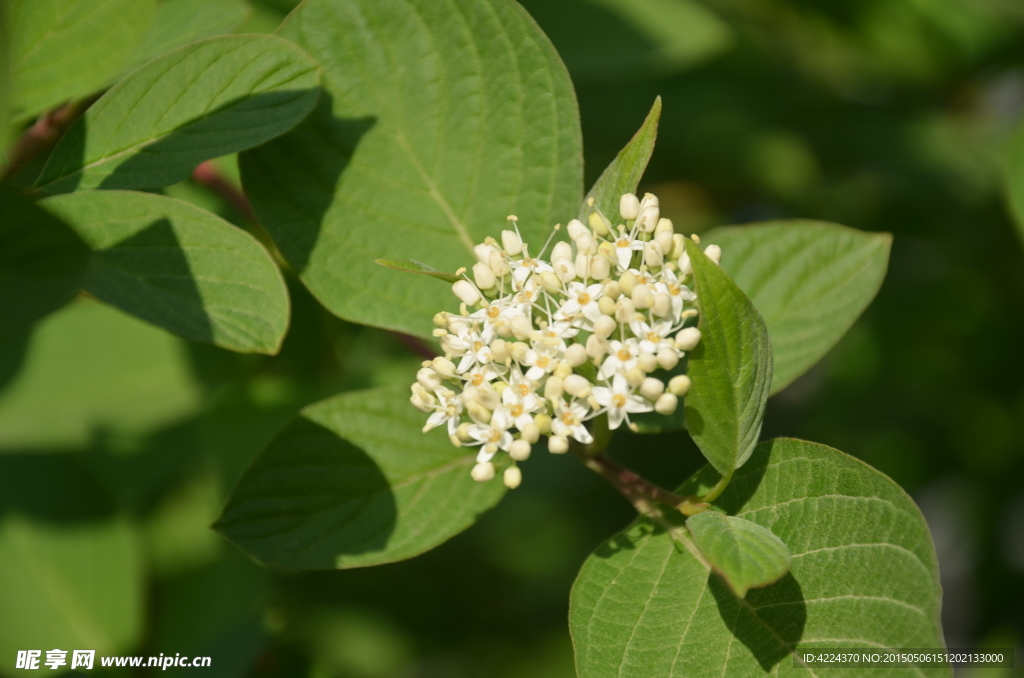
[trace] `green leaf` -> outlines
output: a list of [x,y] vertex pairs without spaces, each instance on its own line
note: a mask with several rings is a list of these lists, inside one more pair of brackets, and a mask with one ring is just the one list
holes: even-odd
[[9,189],[0,188],[0,333],[32,322],[55,310],[71,299],[79,290],[90,256],[90,249],[67,225]]
[[40,322],[35,328],[21,370],[0,394],[0,447],[36,451],[55,448],[83,448],[102,438],[133,439],[196,415],[202,403],[202,388],[195,378],[183,342],[158,329],[110,307],[88,299],[79,299]]
[[151,27],[131,55],[127,71],[132,70],[154,58],[186,44],[206,38],[229,33],[245,21],[251,11],[248,5],[240,0],[161,0],[157,7],[156,16]]
[[1017,226],[1018,234],[1024,244],[1024,125],[1018,131],[1010,145],[1006,179],[1006,187],[1007,197],[1011,214]]
[[758,441],[772,377],[772,349],[765,323],[757,309],[724,270],[709,259],[692,240],[686,239],[686,251],[692,263],[702,339],[690,354],[687,370],[692,386],[685,400],[685,419],[691,436],[714,467],[724,476],[745,463]]
[[527,0],[522,3],[551,38],[576,79],[601,80],[642,77],[646,75],[663,75],[697,66],[727,51],[733,42],[733,34],[728,24],[702,4],[693,0],[558,0]]
[[9,26],[8,12],[6,3],[0,2],[0,170],[7,163],[6,155],[11,135],[11,82]]
[[427,275],[449,283],[453,283],[461,279],[459,276],[441,271],[415,260],[409,260],[395,261],[384,259],[378,259],[374,262],[383,266],[401,271]]
[[152,23],[156,5],[155,0],[10,0],[12,73],[14,86],[14,115],[17,120],[25,120],[59,104],[81,98],[102,89],[120,72],[132,52]]
[[603,172],[587,195],[586,200],[580,211],[579,217],[585,224],[591,210],[586,203],[592,197],[595,201],[595,206],[614,224],[619,223],[619,200],[624,193],[634,193],[644,173],[654,149],[662,107],[661,97],[658,96],[639,130]]
[[283,277],[266,250],[252,236],[216,216],[190,204],[159,195],[124,191],[98,191],[56,196],[39,203],[71,225],[94,251],[83,287],[99,299],[187,339],[209,343],[240,352],[277,353],[288,326],[289,302]]
[[705,511],[687,519],[686,525],[698,550],[721,576],[739,598],[743,598],[749,589],[762,587],[776,582],[788,572],[791,562],[791,556],[785,544],[769,530],[753,522],[712,511]]
[[4,602],[0,609],[0,656],[14,658],[18,650],[43,649],[42,661],[47,649],[94,649],[99,654],[113,654],[131,649],[139,639],[144,626],[142,612],[143,586],[141,560],[135,537],[128,522],[120,519],[99,523],[59,525],[32,522],[20,516],[8,515],[0,525],[0,597]]
[[[937,563],[927,525],[916,506],[901,488],[879,472],[836,450],[809,442],[782,439],[760,443],[750,462],[740,470],[716,503],[733,515],[771,530],[792,550],[791,572],[774,584],[749,591],[744,599],[737,598],[716,573],[689,552],[692,542],[680,525],[643,518],[598,548],[584,565],[572,590],[570,622],[580,678],[695,678],[727,676],[815,676],[823,673],[795,666],[791,654],[795,648],[943,648],[940,620],[941,590]],[[705,493],[719,478],[714,468],[706,467],[678,491],[682,494]],[[914,676],[951,676],[950,669],[921,668]]]
[[423,433],[424,416],[408,404],[405,390],[390,388],[345,393],[309,406],[278,435],[250,466],[237,484],[215,528],[240,547],[266,564],[307,569],[350,568],[388,563],[413,557],[437,546],[471,525],[481,513],[496,504],[506,490],[499,480],[478,484],[469,475],[477,454],[474,448],[455,448],[441,429]]
[[750,298],[765,320],[772,342],[774,365],[771,393],[780,391],[821,359],[849,329],[877,294],[886,273],[892,238],[888,233],[869,233],[826,222],[791,220],[715,229],[701,238],[703,242],[720,245],[723,251],[722,266]]
[[430,337],[432,315],[454,303],[450,290],[376,267],[375,259],[429,261],[440,270],[454,270],[475,263],[472,246],[507,226],[506,216],[517,214],[522,235],[538,249],[556,222],[564,223],[576,214],[581,200],[582,156],[577,104],[569,77],[549,41],[517,3],[506,0],[307,0],[287,19],[280,32],[306,49],[323,64],[325,93],[315,111],[295,131],[240,157],[243,184],[262,223],[312,293],[332,312],[347,320]]
[[49,194],[88,189],[145,188],[167,186],[185,180],[200,162],[258,145],[290,130],[310,112],[319,95],[319,70],[317,64],[297,46],[275,36],[236,35],[211,38],[188,45],[147,63],[114,86],[71,127],[48,159],[36,187]]

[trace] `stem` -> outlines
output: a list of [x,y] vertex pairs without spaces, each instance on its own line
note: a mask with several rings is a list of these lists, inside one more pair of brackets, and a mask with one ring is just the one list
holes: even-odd
[[705,503],[710,503],[719,497],[729,484],[734,474],[734,470],[723,476],[717,484],[703,496],[698,498],[698,501]]
[[51,149],[57,143],[72,124],[96,100],[96,96],[72,102],[43,115],[30,127],[22,135],[11,147],[7,153],[6,166],[3,166],[2,153],[4,149],[0,148],[0,182],[4,182],[12,177],[35,157]]
[[222,175],[211,161],[205,161],[196,167],[192,174],[192,178],[199,184],[208,188],[226,201],[250,222],[259,223],[254,213],[247,197],[242,191],[238,189]]

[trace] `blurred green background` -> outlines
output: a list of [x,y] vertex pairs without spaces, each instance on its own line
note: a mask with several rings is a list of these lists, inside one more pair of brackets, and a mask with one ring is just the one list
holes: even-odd
[[[1024,108],[1024,3],[1013,0],[532,0],[524,3],[558,48],[577,83],[590,183],[637,128],[657,94],[665,99],[659,142],[641,190],[653,190],[680,231],[698,233],[714,225],[793,217],[824,219],[896,235],[889,274],[876,302],[826,360],[770,401],[764,435],[810,438],[855,455],[893,477],[918,501],[934,533],[945,592],[943,620],[949,647],[1022,646],[1024,618],[1024,234],[1006,208],[1005,168]],[[0,656],[12,656],[33,628],[50,629],[57,648],[86,637],[103,653],[212,655],[214,676],[381,678],[569,678],[575,674],[566,619],[570,584],[589,551],[632,519],[630,506],[572,458],[544,455],[530,460],[524,484],[465,534],[412,561],[363,570],[318,574],[262,569],[208,529],[236,477],[278,428],[303,405],[341,390],[412,381],[419,358],[396,336],[334,319],[292,278],[293,320],[283,351],[277,357],[243,356],[179,340],[89,299],[79,299],[23,335],[0,334]],[[701,465],[700,454],[685,435],[630,437],[617,436],[613,455],[660,483],[672,487]],[[252,229],[241,213],[199,184],[185,183],[166,190]],[[238,31],[272,31],[293,4],[290,0],[253,0],[253,13]],[[1024,675],[1021,669],[958,675]],[[218,162],[232,176],[234,160]]]

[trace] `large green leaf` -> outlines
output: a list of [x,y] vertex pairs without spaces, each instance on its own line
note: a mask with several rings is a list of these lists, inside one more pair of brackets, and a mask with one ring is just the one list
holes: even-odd
[[646,75],[660,75],[694,67],[725,52],[732,44],[732,32],[728,24],[697,0],[524,0],[523,4],[554,42],[575,78],[594,80],[630,78]]
[[727,475],[746,461],[757,443],[764,415],[772,377],[772,348],[764,321],[752,303],[726,272],[709,259],[692,240],[686,239],[686,250],[692,263],[702,339],[690,354],[687,372],[693,383],[685,401],[685,418],[689,433],[713,466],[723,475]]
[[130,57],[128,71],[158,56],[189,43],[213,36],[229,33],[243,22],[249,14],[250,8],[241,0],[161,0],[157,7],[155,20]]
[[[748,591],[745,599],[738,599],[718,576],[689,552],[690,539],[680,525],[643,518],[596,550],[583,567],[574,586],[570,604],[570,621],[580,678],[671,678],[850,675],[844,670],[796,667],[791,655],[795,648],[943,648],[940,620],[941,593],[937,563],[926,523],[911,499],[893,481],[854,458],[824,446],[794,439],[763,442],[716,503],[729,513],[768,528],[788,545],[793,554],[791,572],[773,585]],[[702,493],[716,481],[718,473],[708,466],[678,491],[684,494]],[[923,668],[909,673],[905,667],[874,670],[877,676],[951,676],[949,669]]]
[[202,389],[193,374],[183,342],[162,331],[110,307],[88,299],[77,300],[37,324],[20,370],[0,394],[0,449],[31,451],[59,448],[82,448],[105,438],[132,439],[195,415],[202,405]]
[[71,225],[94,251],[83,287],[96,297],[185,338],[243,352],[276,353],[287,329],[290,303],[282,275],[266,250],[251,235],[206,211],[185,202],[153,194],[124,191],[97,191],[55,196],[39,203]]
[[143,588],[141,560],[134,533],[127,521],[118,519],[107,522],[57,526],[29,521],[19,516],[7,515],[0,525],[0,637],[0,654],[12,662],[4,666],[5,674],[11,670],[18,650],[43,649],[40,665],[46,658],[45,651],[54,648],[66,650],[93,649],[99,654],[113,654],[131,649],[140,638],[143,628],[142,608]]
[[703,236],[703,241],[720,245],[723,251],[722,265],[750,298],[765,320],[772,342],[774,363],[771,393],[778,392],[820,360],[849,329],[877,294],[886,273],[892,238],[888,233],[869,233],[825,222],[792,220],[719,228]]
[[775,582],[785,575],[790,567],[791,557],[786,545],[769,530],[753,522],[732,516],[727,516],[712,510],[697,514],[687,519],[686,525],[697,548],[714,569],[741,599],[749,589],[764,586]]
[[325,95],[309,118],[291,133],[241,156],[242,181],[262,224],[314,295],[333,313],[356,322],[430,336],[432,316],[455,301],[448,286],[376,266],[375,259],[414,259],[448,272],[473,263],[472,246],[507,226],[506,215],[518,215],[519,227],[536,252],[557,220],[563,223],[575,215],[581,201],[582,161],[578,112],[571,82],[553,47],[520,6],[510,0],[306,0],[280,30],[323,63]]
[[309,113],[319,96],[319,70],[317,64],[297,46],[275,36],[236,35],[211,38],[188,45],[156,59],[126,77],[104,95],[70,128],[46,163],[36,188],[49,194],[96,188],[113,189],[160,187],[184,181],[200,162],[258,145],[293,128]]
[[[654,150],[662,107],[660,95],[655,101],[648,115],[639,129],[629,142],[603,172],[586,196],[587,200],[594,197],[595,205],[614,224],[620,223],[619,200],[623,194],[635,192]],[[580,212],[580,217],[585,223],[590,210],[585,203]]]
[[410,558],[436,546],[465,529],[503,496],[505,489],[499,480],[478,484],[469,475],[477,454],[475,448],[455,448],[441,429],[423,434],[424,416],[409,405],[405,390],[390,388],[345,393],[305,408],[267,447],[239,480],[215,528],[243,549],[268,564],[309,569],[347,568],[374,565]]
[[10,0],[12,69],[14,84],[14,114],[16,119],[26,119],[56,105],[88,95],[103,88],[118,74],[151,24],[157,0]]
[[0,187],[0,334],[30,323],[55,310],[73,297],[78,291],[89,260],[90,249],[65,223],[10,190]]

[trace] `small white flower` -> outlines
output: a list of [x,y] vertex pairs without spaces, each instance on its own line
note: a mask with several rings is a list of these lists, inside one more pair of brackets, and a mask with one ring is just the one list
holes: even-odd
[[624,341],[613,340],[609,342],[608,354],[601,366],[598,377],[603,380],[609,379],[617,373],[626,372],[637,366],[638,358],[640,353],[637,339],[628,339]]
[[609,428],[613,430],[618,428],[625,421],[629,423],[628,414],[634,413],[651,412],[654,408],[651,403],[640,396],[636,395],[622,374],[616,374],[610,387],[594,387],[591,392],[595,400],[603,407],[607,409]]
[[621,234],[614,242],[615,248],[615,254],[618,266],[620,270],[624,271],[629,269],[631,260],[634,252],[643,251],[645,243],[640,240],[636,240],[625,234]]
[[507,410],[499,406],[492,414],[489,424],[474,423],[468,427],[468,435],[483,445],[477,457],[477,463],[490,461],[499,450],[508,452],[514,439],[508,430],[513,423]]
[[555,435],[574,439],[583,444],[588,444],[593,441],[593,437],[587,429],[584,424],[589,412],[587,407],[580,402],[566,403],[560,400],[555,409],[555,416],[552,420],[552,430]]
[[428,419],[423,429],[426,432],[446,422],[449,436],[455,434],[459,424],[463,407],[461,395],[447,389],[437,389],[435,393],[439,402],[435,410]]
[[635,320],[630,323],[630,329],[639,341],[639,349],[643,352],[656,355],[660,351],[665,348],[675,349],[675,341],[669,336],[673,329],[671,321],[649,323],[639,320]]

